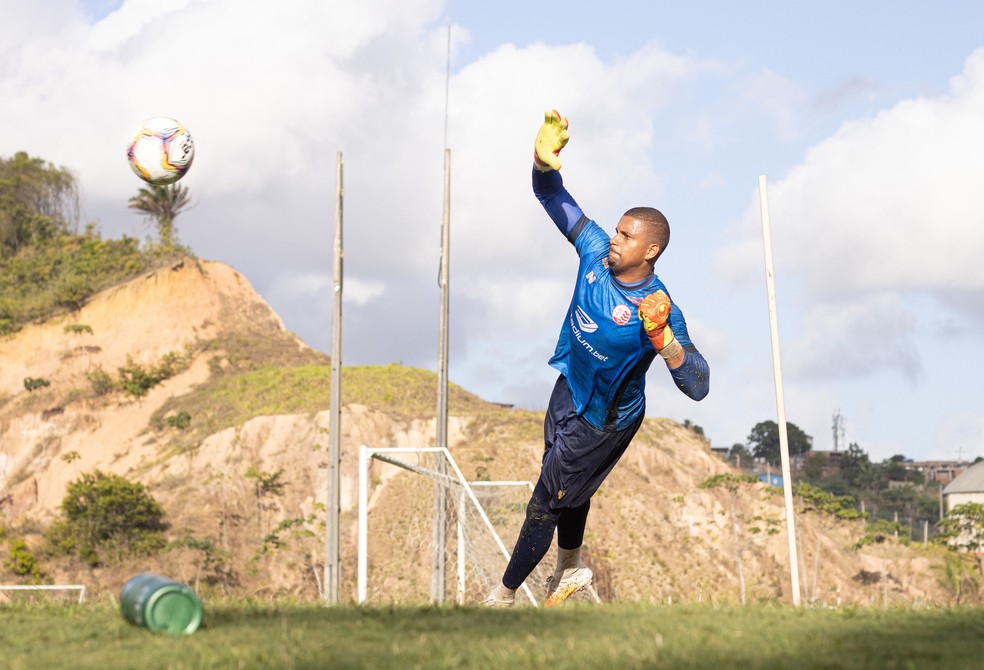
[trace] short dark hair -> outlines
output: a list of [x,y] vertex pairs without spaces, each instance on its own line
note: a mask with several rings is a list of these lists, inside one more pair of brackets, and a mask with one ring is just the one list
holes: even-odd
[[658,245],[660,249],[654,261],[663,253],[668,245],[670,238],[670,229],[668,221],[664,215],[657,209],[650,207],[633,207],[625,212],[623,215],[644,223],[649,232],[648,234],[650,242]]

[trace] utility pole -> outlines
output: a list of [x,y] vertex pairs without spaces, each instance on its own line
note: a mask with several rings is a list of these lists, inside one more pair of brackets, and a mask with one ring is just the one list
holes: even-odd
[[832,428],[833,436],[833,451],[838,452],[842,443],[843,443],[845,431],[844,423],[844,419],[838,408],[833,416],[833,424]]
[[341,332],[342,304],[342,267],[343,251],[342,240],[343,182],[342,178],[343,160],[341,151],[336,153],[336,201],[333,252],[333,297],[331,373],[329,470],[327,500],[326,537],[326,552],[323,589],[326,603],[337,604],[340,598],[340,501],[341,429]]
[[[444,186],[439,283],[441,291],[439,333],[436,443],[439,449],[447,449],[448,408],[449,282],[450,224],[450,170],[451,152],[447,146],[448,96],[450,69],[450,51],[451,29],[449,24],[448,31],[444,152]],[[439,481],[435,485],[433,568],[432,577],[432,599],[437,605],[444,602],[446,590],[446,532],[447,502],[445,485]],[[439,452],[437,470],[439,474],[446,474],[446,462],[443,455]]]
[[790,565],[791,593],[794,606],[799,607],[801,603],[794,513],[787,428],[784,400],[778,330],[777,306],[772,255],[771,230],[768,202],[766,177],[762,174],[759,178],[760,207],[762,226],[768,308],[769,312],[778,423],[788,546]]

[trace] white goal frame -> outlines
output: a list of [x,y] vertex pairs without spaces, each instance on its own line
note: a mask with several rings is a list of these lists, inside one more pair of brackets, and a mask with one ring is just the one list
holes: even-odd
[[[528,487],[532,492],[533,483],[526,481],[467,482],[447,448],[372,448],[361,444],[359,452],[358,547],[358,566],[357,603],[364,604],[367,597],[368,567],[368,513],[369,483],[368,468],[372,458],[436,480],[444,480],[461,488],[458,502],[460,510],[472,505],[479,515],[487,530],[492,536],[504,559],[503,568],[509,562],[510,555],[473,490],[474,486],[508,485]],[[450,465],[452,473],[445,474],[409,464],[395,458],[401,454],[442,454]],[[463,604],[465,589],[465,553],[462,548],[464,541],[463,529],[459,520],[458,529],[458,594],[459,604]],[[525,582],[520,588],[534,607],[540,606]]]
[[86,590],[85,585],[0,585],[0,591],[38,591],[61,590],[79,590],[79,595],[78,603],[83,603]]

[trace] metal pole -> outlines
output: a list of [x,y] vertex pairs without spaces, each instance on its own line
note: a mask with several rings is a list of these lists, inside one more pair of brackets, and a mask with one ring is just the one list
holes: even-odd
[[333,305],[332,328],[330,426],[329,471],[327,501],[326,536],[326,553],[324,583],[325,599],[328,603],[338,603],[340,598],[340,528],[341,404],[341,336],[343,272],[342,220],[343,216],[343,160],[341,152],[336,152],[336,199],[333,253]]
[[458,500],[457,523],[457,556],[458,578],[458,594],[457,601],[459,605],[465,605],[466,579],[466,543],[465,532],[466,504],[465,493],[463,490],[459,493]]
[[[447,449],[448,402],[448,347],[449,285],[450,199],[450,149],[444,148],[444,196],[441,243],[441,260],[439,282],[441,290],[439,335],[436,444],[438,449]],[[446,587],[446,499],[444,487],[438,482],[435,487],[434,544],[432,586],[432,599],[437,603],[443,603]],[[438,465],[439,472],[445,473],[445,464],[442,460]]]
[[[449,23],[447,39],[445,107],[444,140],[444,188],[439,283],[441,289],[439,334],[436,447],[447,453],[448,374],[449,257],[450,221],[450,150],[448,146],[448,116],[450,69],[451,25]],[[446,496],[442,483],[436,482],[435,487],[435,503],[432,590],[432,600],[439,604],[444,603],[446,588]],[[446,463],[441,459],[436,466],[440,474],[446,473]]]
[[363,604],[367,596],[367,569],[368,559],[367,552],[368,540],[367,536],[368,530],[368,476],[369,450],[366,445],[361,445],[359,449],[358,518],[358,547],[357,570],[357,604]]
[[759,179],[760,202],[770,325],[777,410],[786,519],[790,564],[791,589],[794,606],[799,606],[801,597],[799,579],[791,478],[787,429],[785,413],[778,331],[777,311],[772,254],[771,231],[769,217],[766,177],[762,175]]

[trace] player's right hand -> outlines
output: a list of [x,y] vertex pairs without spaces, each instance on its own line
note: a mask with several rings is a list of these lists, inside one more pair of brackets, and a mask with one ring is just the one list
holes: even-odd
[[568,123],[567,118],[562,118],[557,110],[547,110],[544,115],[544,121],[536,136],[534,155],[534,167],[541,172],[547,172],[551,170],[559,170],[562,164],[559,158],[559,153],[566,145],[569,140]]

